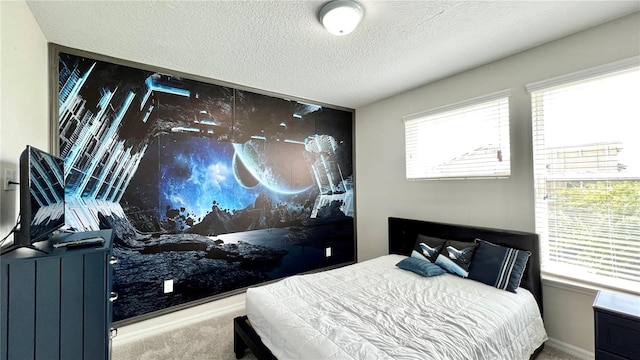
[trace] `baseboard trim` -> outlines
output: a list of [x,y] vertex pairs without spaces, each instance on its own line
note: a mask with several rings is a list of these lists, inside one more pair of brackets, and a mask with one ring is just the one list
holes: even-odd
[[545,343],[545,346],[548,346],[584,360],[592,360],[596,357],[594,353],[564,342],[558,340],[553,338],[549,338]]
[[113,338],[112,345],[114,347],[120,346],[139,341],[175,329],[186,326],[220,316],[235,312],[244,312],[245,307],[244,294],[243,294],[210,303],[203,304],[195,307],[160,316],[137,323],[124,326],[117,329],[117,336]]

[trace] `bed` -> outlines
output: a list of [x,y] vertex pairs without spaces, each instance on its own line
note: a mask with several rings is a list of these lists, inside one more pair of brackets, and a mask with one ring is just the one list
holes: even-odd
[[[260,359],[370,359],[534,359],[543,348],[546,335],[542,322],[543,311],[538,236],[532,233],[440,223],[391,217],[388,221],[390,254],[341,268],[310,274],[294,276],[271,284],[248,289],[246,299],[247,315],[234,319],[234,349],[237,358],[242,358],[248,348]],[[481,282],[448,273],[427,278],[399,268],[396,264],[414,255],[419,237],[433,239],[442,239],[476,245],[481,238],[494,248],[503,247],[513,250],[518,254],[530,254],[515,292],[498,289]]]

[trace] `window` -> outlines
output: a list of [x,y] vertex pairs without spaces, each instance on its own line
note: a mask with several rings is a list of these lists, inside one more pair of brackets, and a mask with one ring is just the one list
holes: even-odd
[[510,176],[509,100],[510,90],[496,93],[447,106],[403,117],[405,128],[406,176],[407,180],[428,179],[476,178],[491,177],[506,177]]
[[534,178],[536,196],[536,232],[541,236],[542,268],[544,272],[625,289],[635,289],[640,293],[640,135],[638,131],[640,123],[640,74],[639,59],[636,58],[527,86],[532,99]]

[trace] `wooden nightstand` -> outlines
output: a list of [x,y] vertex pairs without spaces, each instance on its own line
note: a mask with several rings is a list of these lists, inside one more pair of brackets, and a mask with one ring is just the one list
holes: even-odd
[[622,359],[627,359],[640,360],[640,297],[612,292],[600,291],[596,297],[593,305],[595,321],[595,356],[597,360]]

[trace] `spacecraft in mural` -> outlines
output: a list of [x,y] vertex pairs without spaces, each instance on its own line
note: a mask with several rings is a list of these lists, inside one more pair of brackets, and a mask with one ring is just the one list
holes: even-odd
[[[355,261],[352,112],[289,99],[280,98],[93,59],[60,51],[58,55],[58,116],[60,157],[65,160],[67,226],[79,231],[113,228],[116,235],[113,252],[120,259],[114,270],[114,290],[120,294],[114,305],[114,321],[135,318],[286,276]],[[163,293],[164,280],[174,280],[174,292]]]

